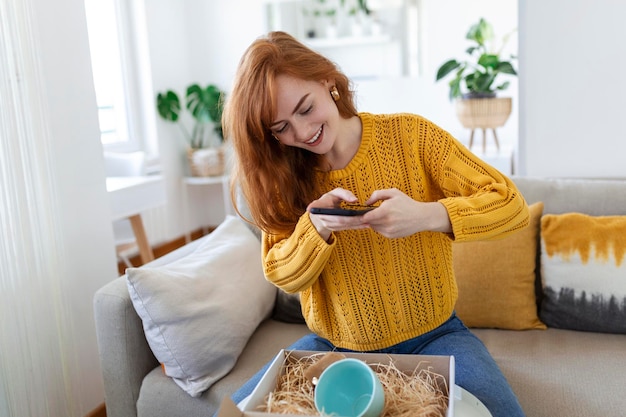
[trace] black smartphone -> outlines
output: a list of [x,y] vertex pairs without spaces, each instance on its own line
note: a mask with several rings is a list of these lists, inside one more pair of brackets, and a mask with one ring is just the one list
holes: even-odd
[[362,215],[376,208],[377,207],[372,206],[348,205],[343,208],[322,208],[312,207],[309,211],[313,214],[335,215],[346,216],[357,216]]

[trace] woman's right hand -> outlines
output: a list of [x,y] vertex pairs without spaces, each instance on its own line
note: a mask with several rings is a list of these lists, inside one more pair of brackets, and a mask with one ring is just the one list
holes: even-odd
[[[333,231],[337,231],[353,229],[362,229],[370,227],[362,221],[363,216],[344,216],[336,215],[314,214],[309,213],[311,221],[322,238],[327,241]],[[342,202],[354,204],[359,202],[351,191],[340,188],[336,188],[323,195],[318,199],[311,202],[307,208],[308,212],[312,207],[327,208],[332,208],[339,207]]]

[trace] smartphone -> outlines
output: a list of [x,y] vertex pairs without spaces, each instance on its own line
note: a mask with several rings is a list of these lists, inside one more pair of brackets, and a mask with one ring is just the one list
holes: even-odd
[[342,208],[322,208],[312,207],[309,211],[313,214],[335,215],[346,216],[358,216],[363,214],[376,208],[375,206],[348,205]]

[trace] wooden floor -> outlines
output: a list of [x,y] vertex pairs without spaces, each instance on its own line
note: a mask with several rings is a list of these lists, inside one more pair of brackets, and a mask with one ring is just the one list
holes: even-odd
[[93,410],[84,417],[106,417],[106,410],[105,405],[104,403],[100,405],[100,406]]

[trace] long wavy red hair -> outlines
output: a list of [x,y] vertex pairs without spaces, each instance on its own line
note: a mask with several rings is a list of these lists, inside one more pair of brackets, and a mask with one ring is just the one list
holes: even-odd
[[225,137],[232,141],[236,158],[232,182],[233,202],[239,213],[235,193],[235,188],[240,186],[254,223],[267,233],[283,233],[292,231],[309,203],[321,196],[321,183],[316,176],[328,171],[328,167],[324,157],[299,148],[283,145],[273,137],[269,128],[276,114],[276,90],[275,81],[278,75],[287,75],[309,81],[332,80],[342,98],[336,102],[340,116],[350,118],[357,114],[350,80],[330,60],[307,47],[286,32],[271,32],[252,43],[244,54],[239,64],[232,90],[226,101],[223,118]]

